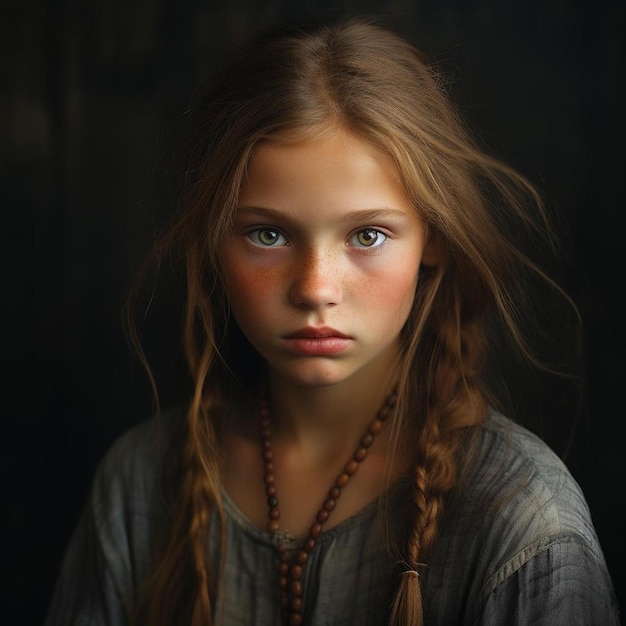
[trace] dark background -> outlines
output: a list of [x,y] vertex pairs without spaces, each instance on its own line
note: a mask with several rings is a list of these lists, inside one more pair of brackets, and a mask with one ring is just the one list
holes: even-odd
[[[567,253],[561,277],[582,311],[585,328],[585,368],[588,381],[582,407],[558,385],[542,384],[518,376],[514,382],[523,406],[539,407],[532,424],[563,455],[571,423],[579,422],[565,460],[585,492],[622,606],[626,600],[623,569],[626,477],[622,437],[624,382],[624,329],[617,302],[624,285],[623,229],[624,4],[616,1],[577,2],[573,0],[325,2],[159,0],[3,1],[0,14],[0,192],[4,285],[2,427],[0,467],[2,590],[8,594],[0,609],[3,625],[40,625],[67,539],[78,515],[98,459],[115,437],[152,411],[148,387],[124,339],[119,315],[128,281],[166,213],[163,185],[164,158],[198,79],[221,63],[234,45],[255,30],[287,18],[338,8],[379,15],[412,37],[444,69],[463,112],[496,153],[535,181],[559,216]],[[176,397],[178,368],[171,335],[150,331],[147,344],[158,365],[166,401]]]

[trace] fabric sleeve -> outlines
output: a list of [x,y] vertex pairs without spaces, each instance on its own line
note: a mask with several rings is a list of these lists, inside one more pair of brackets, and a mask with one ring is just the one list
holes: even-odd
[[45,621],[43,626],[124,626],[128,624],[127,611],[119,591],[119,586],[107,562],[95,522],[92,508],[88,506],[84,510],[67,548]]
[[500,568],[488,583],[483,613],[475,622],[477,626],[532,626],[620,626],[618,607],[613,586],[603,561],[582,538],[570,534],[555,537],[538,545],[530,546]]
[[82,515],[67,546],[44,626],[127,626],[135,592],[149,569],[154,547],[155,531],[165,517],[165,505],[159,477],[161,473],[161,441],[164,445],[168,438],[157,422],[150,420],[132,429],[119,438],[103,457],[96,471]]

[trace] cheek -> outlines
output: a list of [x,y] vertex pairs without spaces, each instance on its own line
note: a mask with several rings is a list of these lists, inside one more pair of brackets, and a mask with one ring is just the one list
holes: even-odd
[[390,311],[394,317],[398,316],[401,312],[407,315],[412,305],[414,299],[418,276],[418,270],[410,264],[405,265],[407,266],[393,268],[377,276],[375,283],[371,285],[371,289],[368,290],[373,300],[372,305]]
[[231,262],[224,267],[224,276],[233,311],[237,316],[241,315],[245,316],[251,315],[259,308],[272,301],[273,295],[279,282],[275,272],[266,268],[256,268],[252,271],[249,264],[239,264]]
[[384,255],[382,263],[371,266],[375,271],[369,275],[370,281],[367,290],[369,294],[368,306],[380,311],[380,315],[387,313],[388,324],[395,319],[403,325],[411,310],[415,297],[424,247],[421,226],[414,228],[412,235],[408,236],[393,249],[392,254]]

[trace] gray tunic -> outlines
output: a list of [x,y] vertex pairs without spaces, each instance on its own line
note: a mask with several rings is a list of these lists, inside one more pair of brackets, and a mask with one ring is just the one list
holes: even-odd
[[[438,544],[422,577],[426,626],[456,625],[511,626],[619,626],[619,616],[614,590],[583,493],[562,461],[536,436],[498,413],[491,413],[485,425],[477,429],[475,462],[462,472],[462,484],[450,497]],[[114,444],[100,463],[82,516],[70,542],[44,626],[125,626],[134,591],[149,567],[156,531],[166,514],[167,501],[161,488],[162,458],[171,434],[171,424],[149,420],[126,433]],[[304,625],[380,625],[387,623],[390,602],[397,582],[397,562],[381,542],[377,524],[378,502],[372,503],[353,517],[323,533],[304,570]],[[251,524],[224,493],[227,539],[226,568],[215,620],[221,626],[272,626],[280,624],[277,594],[277,559],[273,536]],[[208,538],[210,555],[218,561],[216,532]],[[402,522],[402,505],[396,521]]]

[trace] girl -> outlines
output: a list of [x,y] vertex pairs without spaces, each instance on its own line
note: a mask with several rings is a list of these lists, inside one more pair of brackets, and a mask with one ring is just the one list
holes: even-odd
[[409,41],[368,20],[348,19],[334,24],[276,32],[245,47],[197,105],[178,216],[158,247],[159,258],[183,267],[185,314],[183,341],[193,389],[184,411],[169,410],[125,434],[102,460],[83,517],[71,541],[46,626],[149,624],[163,626],[315,624],[376,625],[618,624],[614,591],[583,494],[562,462],[541,440],[497,411],[499,404],[487,385],[489,337],[498,322],[524,357],[541,368],[522,322],[528,277],[537,276],[552,290],[568,298],[510,239],[516,223],[534,238],[551,234],[536,192],[521,176],[481,151],[451,106],[434,71]]

